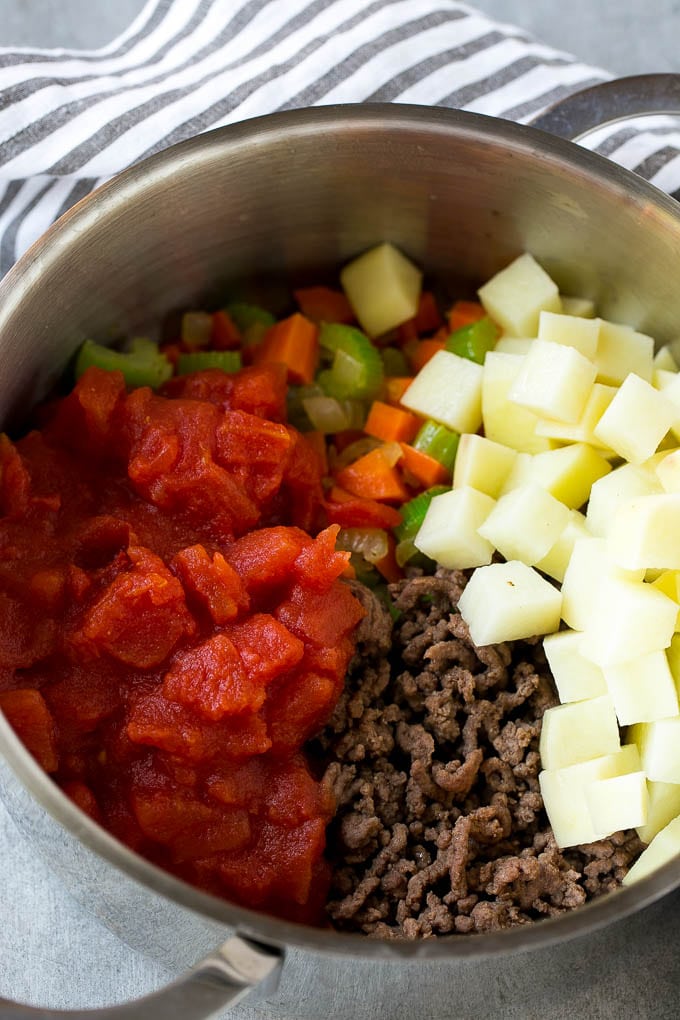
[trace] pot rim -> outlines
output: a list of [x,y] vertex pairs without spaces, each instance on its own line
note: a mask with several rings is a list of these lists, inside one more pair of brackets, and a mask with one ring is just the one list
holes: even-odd
[[[638,176],[581,147],[529,126],[466,111],[401,104],[369,103],[317,107],[270,114],[209,131],[165,149],[115,176],[71,208],[28,249],[0,284],[0,334],[20,308],[24,293],[40,285],[40,275],[68,252],[103,214],[110,215],[150,187],[159,187],[168,177],[213,159],[216,151],[230,152],[267,143],[292,143],[296,138],[325,129],[331,132],[344,128],[389,133],[422,131],[430,140],[451,131],[528,153],[557,172],[565,166],[583,178],[584,184],[616,191],[624,202],[668,216],[675,223],[680,240],[680,204]],[[79,841],[135,881],[192,912],[267,944],[292,947],[327,955],[397,961],[453,961],[541,948],[597,930],[649,905],[680,885],[680,857],[632,886],[623,888],[558,917],[482,935],[453,935],[425,940],[379,940],[280,920],[207,894],[170,875],[127,848],[77,808],[40,768],[0,712],[0,752],[24,786],[58,823],[77,837]]]

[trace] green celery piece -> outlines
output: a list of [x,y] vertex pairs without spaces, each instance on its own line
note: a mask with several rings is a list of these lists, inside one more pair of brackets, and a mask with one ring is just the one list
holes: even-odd
[[319,336],[320,346],[334,354],[332,367],[319,373],[317,380],[327,394],[338,399],[350,398],[363,399],[373,398],[378,392],[383,382],[383,364],[379,352],[366,335],[354,327],[336,323],[323,323],[320,329]]
[[75,362],[75,375],[78,379],[89,367],[97,367],[107,371],[121,371],[128,386],[134,388],[146,386],[156,389],[172,376],[172,365],[166,357],[156,349],[156,353],[152,355],[147,344],[128,353],[111,349],[87,339],[81,346]]
[[487,353],[494,348],[498,338],[498,329],[494,322],[488,317],[484,317],[457,330],[450,335],[446,342],[445,350],[480,364],[483,364]]
[[448,470],[452,472],[456,457],[460,438],[458,433],[432,420],[428,419],[421,427],[412,443],[414,448],[434,458]]
[[262,307],[245,302],[237,301],[233,301],[226,306],[226,310],[239,330],[243,332],[247,330],[255,324],[259,324],[268,327],[274,324],[276,320],[274,315]]
[[406,357],[400,349],[388,346],[382,349],[380,353],[383,362],[384,372],[386,376],[397,377],[405,377],[411,374]]
[[414,538],[421,526],[431,502],[434,497],[450,490],[448,486],[442,485],[437,485],[429,488],[404,504],[399,508],[402,516],[402,522],[393,529],[396,538],[399,543],[408,541]]
[[219,369],[225,372],[231,373],[239,371],[243,366],[240,351],[198,351],[179,355],[177,363],[177,375],[181,376],[209,369]]

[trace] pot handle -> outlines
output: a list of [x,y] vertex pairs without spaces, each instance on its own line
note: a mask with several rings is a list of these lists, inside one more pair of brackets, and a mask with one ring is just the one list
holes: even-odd
[[0,998],[0,1014],[4,1020],[54,1020],[61,1017],[70,1020],[148,1020],[152,1016],[164,1020],[207,1020],[226,1007],[237,1003],[255,988],[258,995],[271,994],[276,990],[284,955],[274,947],[260,945],[235,934],[209,956],[176,981],[156,992],[135,1001],[101,1009],[53,1010],[17,1004]]
[[568,140],[574,141],[596,129],[631,117],[658,114],[680,115],[680,74],[665,73],[630,76],[600,83],[572,94],[557,102],[531,122],[532,126]]

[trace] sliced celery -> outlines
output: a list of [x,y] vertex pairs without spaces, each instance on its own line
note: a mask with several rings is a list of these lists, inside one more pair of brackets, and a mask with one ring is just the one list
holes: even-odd
[[239,371],[243,366],[240,351],[195,351],[187,354],[180,354],[177,363],[177,375],[181,376],[209,369],[219,369],[225,372],[231,373]]
[[77,356],[75,366],[75,374],[78,379],[89,367],[97,367],[107,371],[121,371],[128,386],[134,388],[144,386],[157,388],[172,376],[172,365],[164,354],[160,353],[156,345],[140,338],[136,343],[136,348],[127,353],[115,350],[88,340],[83,343]]
[[[433,497],[449,491],[449,487],[443,485],[433,486],[402,505],[399,509],[402,516],[402,522],[394,529],[394,533],[400,545],[413,540],[421,526]],[[413,553],[417,551],[413,546]]]
[[237,327],[241,332],[245,332],[255,325],[271,326],[276,321],[274,315],[262,307],[244,302],[235,301],[228,304],[225,309]]
[[428,419],[421,427],[412,443],[414,448],[429,455],[440,463],[450,471],[453,469],[460,439],[460,434],[432,420]]
[[346,398],[365,399],[375,396],[379,390],[383,379],[383,365],[380,354],[365,334],[354,327],[336,323],[324,323],[321,327],[319,337],[321,347],[334,354],[331,369],[326,369],[319,373],[317,380],[327,394],[341,400]]
[[479,364],[483,364],[487,353],[494,348],[498,337],[498,328],[490,318],[484,317],[457,330],[450,335],[446,342],[446,350],[459,356],[475,362]]

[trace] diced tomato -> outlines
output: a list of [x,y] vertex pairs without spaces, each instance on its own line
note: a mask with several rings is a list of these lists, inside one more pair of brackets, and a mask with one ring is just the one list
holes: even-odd
[[210,719],[218,719],[244,711],[257,711],[265,697],[264,687],[254,678],[247,676],[242,659],[236,647],[226,634],[218,633],[198,646],[180,651],[174,658],[173,662],[163,681],[163,694],[168,699],[179,703]]
[[32,689],[17,689],[0,693],[0,708],[28,750],[47,773],[55,772],[59,765],[54,720],[44,699],[39,691]]
[[350,554],[346,552],[336,551],[335,546],[339,525],[332,525],[320,533],[314,541],[301,550],[292,567],[291,574],[299,583],[314,591],[324,592],[328,590],[335,580],[342,575],[349,561]]
[[211,557],[203,545],[195,545],[180,551],[174,558],[171,565],[178,575],[189,597],[207,611],[215,624],[222,625],[236,618],[240,613],[248,610],[250,601],[241,578],[220,552],[214,552]]
[[298,585],[293,586],[289,598],[280,604],[275,615],[293,634],[317,647],[336,645],[345,635],[349,634],[365,615],[364,609],[345,584],[337,580],[330,590],[322,594],[310,591]]
[[398,526],[401,522],[401,515],[398,510],[376,500],[359,498],[337,486],[333,486],[330,490],[324,505],[330,522],[338,524],[343,528],[354,527],[374,527],[388,529]]
[[236,349],[240,347],[242,340],[241,335],[236,325],[227,311],[223,310],[219,310],[212,315],[210,346],[214,349],[219,350],[225,350]]
[[288,583],[293,565],[303,548],[310,543],[309,537],[300,529],[280,526],[271,528],[262,528],[243,536],[231,545],[226,552],[226,558],[239,575],[249,595],[260,604],[272,602],[277,599],[278,591]]
[[300,662],[304,654],[304,646],[301,640],[288,630],[279,620],[268,614],[259,613],[253,615],[244,621],[230,626],[228,632],[238,650],[250,682],[254,684],[265,686],[281,675],[286,673]]
[[313,286],[295,290],[293,295],[302,313],[312,321],[320,324],[324,322],[335,323],[354,323],[354,314],[351,306],[344,292],[325,286]]

